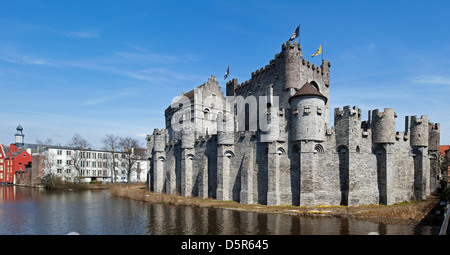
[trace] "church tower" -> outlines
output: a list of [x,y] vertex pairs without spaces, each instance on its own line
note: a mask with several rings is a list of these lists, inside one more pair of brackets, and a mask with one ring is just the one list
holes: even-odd
[[16,128],[17,132],[15,135],[15,144],[17,148],[23,147],[24,143],[24,137],[25,135],[23,133],[23,129],[21,125],[19,124],[20,125]]

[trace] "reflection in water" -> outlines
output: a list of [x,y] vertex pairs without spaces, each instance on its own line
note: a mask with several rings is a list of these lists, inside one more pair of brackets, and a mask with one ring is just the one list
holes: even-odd
[[51,192],[40,189],[10,186],[0,186],[0,234],[67,234],[73,232],[91,235],[147,235],[244,235],[248,234],[255,235],[366,235],[372,231],[384,235],[437,234],[433,228],[381,224],[342,218],[327,218],[295,217],[279,214],[268,214],[220,209],[146,203],[111,197],[108,191],[56,192]]
[[147,220],[148,234],[158,235],[163,234],[190,235],[245,235],[249,234],[254,235],[262,235],[267,234],[274,235],[366,235],[371,232],[375,232],[383,235],[393,235],[432,234],[430,233],[414,233],[414,226],[392,225],[388,225],[356,220],[344,218],[337,218],[295,217],[279,214],[267,214],[244,211],[227,210],[185,206],[169,206],[162,204],[150,204],[148,209]]

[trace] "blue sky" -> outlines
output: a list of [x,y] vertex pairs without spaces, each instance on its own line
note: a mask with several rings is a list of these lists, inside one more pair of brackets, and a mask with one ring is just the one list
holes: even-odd
[[102,148],[101,139],[106,133],[143,139],[155,129],[164,127],[164,111],[174,97],[204,83],[212,74],[224,88],[223,76],[229,64],[231,78],[237,78],[241,82],[250,79],[252,72],[268,64],[281,49],[281,45],[289,38],[297,26],[301,23],[301,41],[304,57],[318,66],[322,57],[310,57],[323,41],[323,57],[331,62],[330,108],[356,105],[363,110],[363,120],[367,119],[367,110],[394,108],[398,116],[396,124],[397,131],[404,131],[404,119],[406,115],[428,115],[431,121],[441,123],[441,144],[450,144],[450,57],[450,23],[448,19],[449,1],[263,1],[154,1],[82,0],[72,1],[50,0],[2,1],[0,12],[0,142],[8,144],[14,141],[15,129],[19,123],[24,127],[25,142],[32,143],[49,138],[55,143],[65,145],[76,132],[86,139],[96,148]]

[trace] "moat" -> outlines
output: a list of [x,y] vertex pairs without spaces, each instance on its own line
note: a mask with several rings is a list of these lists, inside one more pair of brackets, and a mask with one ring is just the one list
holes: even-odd
[[157,203],[140,202],[112,196],[107,190],[93,191],[64,192],[13,186],[0,186],[0,235],[65,235],[71,232],[76,232],[83,235],[252,235],[364,235],[371,233],[377,233],[383,235],[437,235],[436,228],[425,226],[397,225],[376,223],[345,218],[329,218],[297,217],[279,214],[271,214],[192,206],[172,205]]

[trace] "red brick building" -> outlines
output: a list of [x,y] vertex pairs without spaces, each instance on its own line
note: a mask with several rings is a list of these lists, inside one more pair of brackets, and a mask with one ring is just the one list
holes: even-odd
[[23,129],[20,124],[17,128],[16,139],[15,144],[11,144],[7,147],[0,144],[0,183],[15,183],[15,173],[19,171],[25,171],[26,167],[31,167],[32,160],[31,151],[23,148],[24,135],[22,134]]

